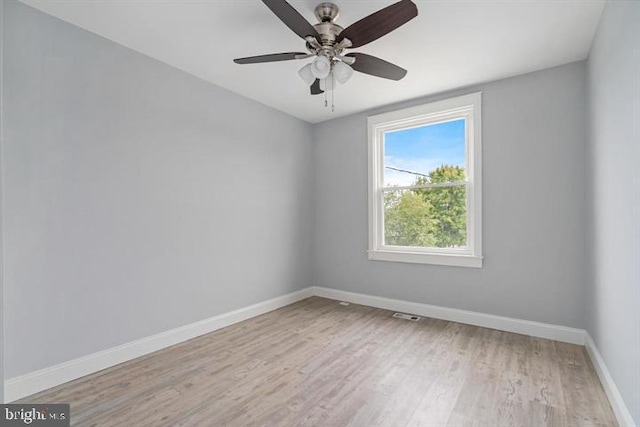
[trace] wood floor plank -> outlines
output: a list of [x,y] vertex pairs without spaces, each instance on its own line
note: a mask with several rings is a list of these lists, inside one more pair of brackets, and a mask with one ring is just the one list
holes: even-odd
[[425,319],[415,322],[392,318],[392,312],[353,304],[344,307],[331,300],[313,297],[303,301],[105,370],[26,398],[22,402],[71,403],[71,425],[76,426],[136,427],[155,426],[440,426],[616,426],[616,421],[593,367],[583,347],[440,320]]
[[568,418],[571,425],[582,426],[606,426],[615,425],[615,418],[594,370],[583,347],[558,342],[555,344],[559,361],[561,381],[564,389],[565,403]]
[[448,323],[431,319],[424,319],[433,323],[427,328],[422,328],[429,332],[425,335],[414,345],[406,345],[406,356],[401,362],[405,367],[403,375],[391,379],[395,379],[387,389],[387,393],[380,393],[367,399],[365,403],[359,408],[356,416],[348,424],[355,425],[385,426],[390,425],[406,425],[435,378],[434,372],[436,368],[432,363],[427,363],[428,355],[433,353],[440,343]]
[[413,427],[428,425],[444,426],[448,422],[468,375],[472,369],[471,361],[476,351],[478,340],[478,328],[471,326],[456,323],[452,323],[447,327],[448,339],[440,343],[435,352],[429,360],[436,369],[435,373],[436,378],[418,406],[407,425]]

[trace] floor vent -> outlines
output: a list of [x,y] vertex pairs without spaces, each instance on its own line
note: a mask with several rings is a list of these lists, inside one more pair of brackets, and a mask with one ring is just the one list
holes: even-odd
[[403,313],[397,313],[393,314],[393,317],[402,319],[406,320],[415,321],[419,321],[420,319],[420,317]]
[[339,302],[339,305],[345,306],[349,306],[350,304],[350,303],[342,301],[343,302]]

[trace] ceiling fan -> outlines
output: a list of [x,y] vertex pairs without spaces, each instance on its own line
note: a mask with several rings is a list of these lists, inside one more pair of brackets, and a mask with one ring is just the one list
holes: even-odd
[[295,33],[306,41],[307,52],[288,52],[233,59],[236,64],[250,64],[311,58],[316,58],[301,68],[297,74],[310,86],[311,95],[322,94],[326,88],[333,88],[334,80],[342,84],[349,80],[354,71],[393,80],[400,80],[406,75],[407,70],[374,56],[355,52],[343,54],[346,49],[361,47],[391,32],[418,15],[417,6],[410,0],[402,0],[378,11],[352,24],[344,29],[334,22],[338,16],[339,10],[338,6],[332,3],[320,3],[314,11],[319,23],[312,25],[285,0],[262,0],[265,5],[287,26]]

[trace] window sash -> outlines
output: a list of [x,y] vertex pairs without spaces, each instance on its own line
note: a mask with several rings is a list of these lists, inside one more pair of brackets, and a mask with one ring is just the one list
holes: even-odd
[[[471,94],[406,109],[368,117],[369,138],[369,258],[375,260],[424,263],[476,267],[482,267],[482,253],[481,152],[481,93]],[[387,186],[384,181],[384,141],[386,132],[406,129],[451,121],[465,119],[466,181],[443,183],[432,183],[416,186]],[[466,228],[467,237],[466,248],[457,248],[417,247],[385,245],[384,195],[390,191],[453,187],[466,186]]]
[[453,187],[466,186],[471,183],[468,181],[454,181],[450,182],[434,183],[412,186],[399,186],[391,187],[389,186],[380,188],[381,191],[386,192],[394,191],[399,190],[424,189],[435,188],[444,188]]

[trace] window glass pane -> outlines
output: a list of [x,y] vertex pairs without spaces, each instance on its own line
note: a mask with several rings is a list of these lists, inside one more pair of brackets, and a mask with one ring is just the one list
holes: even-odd
[[[451,121],[432,124],[401,130],[384,132],[384,187],[401,186],[407,186],[432,182],[442,182],[465,181],[466,161],[466,145],[465,122],[464,118]],[[443,169],[444,165],[450,168]]]
[[467,189],[466,185],[451,187],[441,187],[407,190],[392,190],[384,192],[384,244],[394,246],[405,246],[443,248],[467,248],[466,228],[467,224],[466,209],[466,199]]

